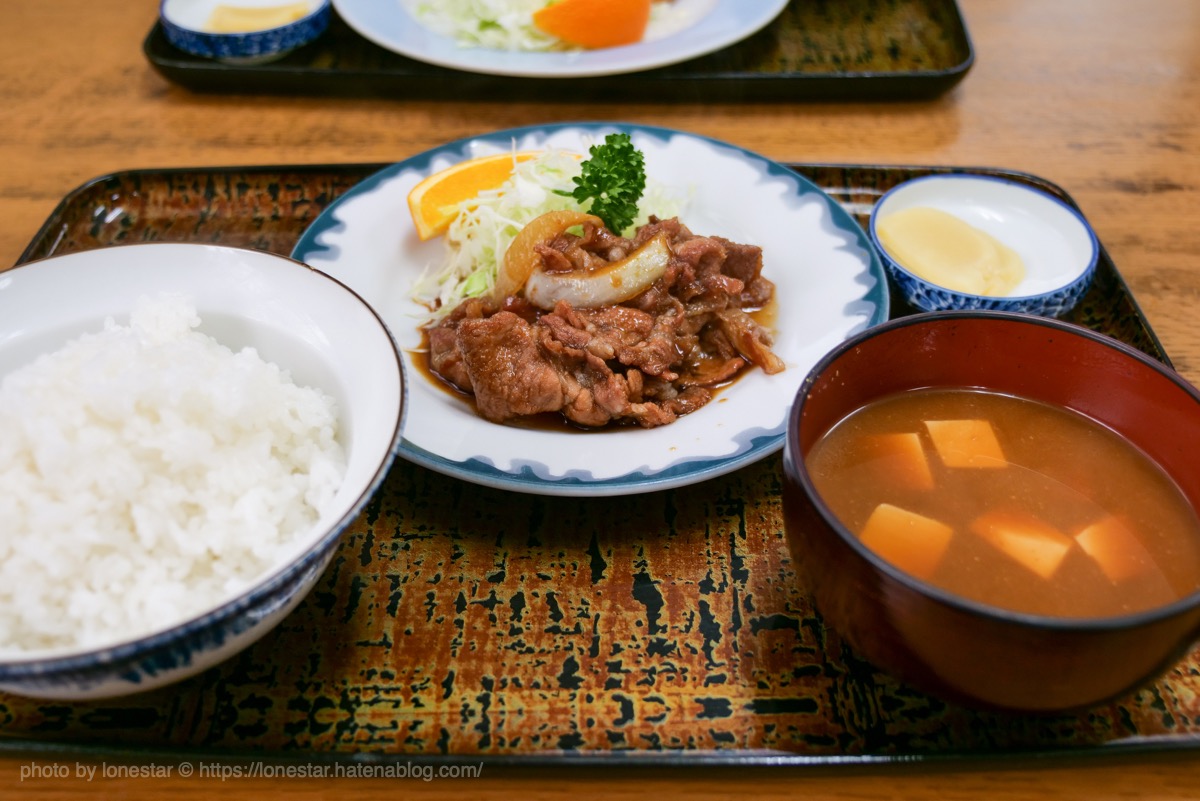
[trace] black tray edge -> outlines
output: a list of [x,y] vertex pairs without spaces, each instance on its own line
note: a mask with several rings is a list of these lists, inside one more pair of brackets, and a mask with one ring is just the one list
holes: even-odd
[[[143,55],[162,77],[194,92],[244,94],[266,93],[329,96],[368,96],[435,100],[449,97],[462,99],[465,88],[475,97],[533,98],[540,100],[617,99],[630,102],[699,101],[750,102],[820,100],[928,100],[946,93],[961,81],[975,63],[975,49],[958,1],[952,3],[956,25],[955,34],[966,57],[958,64],[944,69],[888,72],[794,73],[783,77],[744,73],[697,73],[679,72],[690,62],[633,74],[588,78],[537,79],[482,75],[435,67],[421,76],[423,86],[413,87],[412,76],[393,71],[337,70],[272,63],[250,66],[235,66],[191,56],[176,49],[168,41],[157,19],[142,42]],[[560,93],[546,93],[547,84],[568,90]]]
[[475,765],[497,769],[617,769],[710,768],[723,771],[733,768],[802,768],[810,770],[883,769],[895,768],[976,770],[1017,769],[1051,764],[1057,767],[1094,764],[1098,760],[1109,766],[1116,760],[1194,755],[1200,748],[1200,735],[1131,738],[1089,748],[1032,749],[1001,752],[959,751],[912,755],[810,755],[778,751],[632,751],[628,752],[552,751],[529,755],[391,754],[376,752],[322,752],[305,750],[274,752],[219,749],[154,748],[110,743],[69,743],[0,736],[0,756],[88,760],[165,766],[202,763],[244,764],[248,763],[313,768],[340,766],[401,766]]

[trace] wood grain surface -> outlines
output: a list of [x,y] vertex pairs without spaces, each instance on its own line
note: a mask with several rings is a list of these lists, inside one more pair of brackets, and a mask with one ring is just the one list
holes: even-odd
[[[1162,0],[1134,5],[1123,0],[961,0],[977,61],[961,85],[945,96],[929,101],[729,104],[593,102],[548,94],[544,102],[474,102],[196,94],[166,82],[147,63],[140,46],[155,19],[157,2],[98,3],[93,0],[7,0],[0,45],[0,266],[12,265],[64,195],[95,176],[135,168],[396,161],[455,138],[509,126],[576,120],[620,120],[673,127],[726,140],[781,161],[995,166],[1035,173],[1066,188],[1086,214],[1181,374],[1200,383],[1200,332],[1192,322],[1200,291],[1200,7],[1194,0]],[[651,769],[638,765],[544,770],[487,766],[481,778],[319,778],[180,776],[142,778],[95,758],[36,752],[0,756],[0,793],[42,798],[120,795],[132,798],[201,797],[230,792],[267,798],[387,795],[424,798],[679,797],[908,798],[1200,798],[1200,758],[1186,753],[1047,761],[977,761],[969,764],[803,769]]]

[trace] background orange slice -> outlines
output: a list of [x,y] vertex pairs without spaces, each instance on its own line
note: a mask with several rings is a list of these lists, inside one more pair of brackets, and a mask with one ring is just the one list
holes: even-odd
[[652,0],[564,0],[534,12],[533,23],[544,32],[577,46],[593,49],[631,44],[639,41],[643,38],[649,20]]
[[426,177],[411,190],[407,199],[410,212],[420,240],[426,240],[443,234],[459,212],[460,204],[473,198],[482,191],[499,187],[511,176],[516,163],[537,157],[539,152],[519,152],[480,157],[464,161]]

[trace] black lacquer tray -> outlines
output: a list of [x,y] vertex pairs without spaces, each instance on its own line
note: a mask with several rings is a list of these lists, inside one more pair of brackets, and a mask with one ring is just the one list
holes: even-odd
[[[514,763],[857,765],[1006,756],[1081,756],[1190,748],[1200,743],[1200,650],[1194,651],[1156,682],[1111,703],[1071,715],[1030,717],[973,711],[919,693],[873,668],[825,626],[791,564],[783,535],[781,458],[774,456],[699,485],[618,499],[529,496],[472,485],[399,461],[366,511],[349,527],[332,563],[314,591],[276,630],[236,657],[178,685],[130,697],[96,702],[45,702],[0,694],[0,749],[43,755],[71,751],[100,756],[340,761]],[[334,200],[383,164],[137,170],[100,177],[66,196],[28,247],[21,261],[90,248],[145,241],[211,242],[288,253],[304,229]],[[1095,283],[1070,320],[1112,335],[1165,362],[1168,358],[1103,248]],[[792,165],[864,222],[878,196],[902,180],[957,168]],[[1074,204],[1061,189],[1032,175],[971,169],[1033,184]]]
[[430,65],[396,54],[364,39],[335,16],[328,31],[315,41],[275,62],[255,65],[229,64],[190,55],[169,44],[159,22],[151,29],[142,46],[147,59],[165,78],[196,91],[236,93],[268,93],[439,99],[513,99],[574,102],[609,100],[667,103],[682,101],[703,102],[928,98],[946,92],[964,77],[974,61],[974,50],[960,9],[954,0],[794,0],[770,26],[738,44],[680,64],[632,74],[602,77],[539,79],[480,75]]

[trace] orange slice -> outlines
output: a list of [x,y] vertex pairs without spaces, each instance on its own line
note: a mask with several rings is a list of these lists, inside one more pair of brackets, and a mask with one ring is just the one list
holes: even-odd
[[644,37],[649,20],[652,0],[563,0],[534,12],[533,21],[537,28],[570,44],[589,49],[612,47],[636,43]]
[[407,199],[410,212],[420,240],[426,240],[443,234],[459,212],[461,203],[475,197],[482,191],[499,187],[510,178],[516,163],[536,158],[540,152],[519,152],[480,157],[464,161],[426,177],[411,190]]

